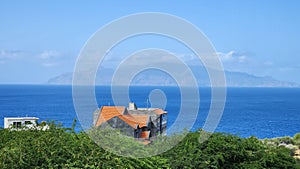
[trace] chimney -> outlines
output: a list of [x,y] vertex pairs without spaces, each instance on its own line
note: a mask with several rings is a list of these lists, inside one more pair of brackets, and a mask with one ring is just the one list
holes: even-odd
[[137,110],[137,107],[134,102],[129,102],[128,109],[129,110]]

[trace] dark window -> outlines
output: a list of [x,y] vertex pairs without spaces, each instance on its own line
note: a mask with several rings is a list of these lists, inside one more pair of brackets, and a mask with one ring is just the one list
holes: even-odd
[[13,127],[16,128],[21,128],[21,122],[13,122]]
[[139,131],[138,130],[134,130],[134,138],[138,138]]
[[33,123],[30,121],[25,121],[25,125],[28,125]]

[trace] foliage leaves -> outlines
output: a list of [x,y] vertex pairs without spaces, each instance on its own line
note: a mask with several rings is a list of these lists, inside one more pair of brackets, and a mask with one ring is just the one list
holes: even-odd
[[[215,133],[210,136],[208,140],[200,144],[198,140],[199,138],[199,132],[191,132],[178,144],[173,148],[160,155],[146,158],[131,158],[119,156],[108,151],[97,145],[85,132],[76,133],[71,129],[61,128],[52,124],[49,130],[43,131],[33,130],[12,131],[7,129],[0,129],[0,168],[299,168],[296,162],[290,155],[290,150],[280,147],[264,144],[255,137],[245,138],[223,133]],[[121,142],[116,150],[125,151],[124,147],[140,148],[139,154],[146,153],[149,149],[145,146],[132,139],[126,138],[118,140]],[[166,144],[172,144],[175,138],[181,136],[171,136],[167,138],[161,136],[152,146],[162,147]],[[95,130],[94,136],[106,134]],[[103,143],[99,142],[99,144],[105,144],[109,147],[109,143]]]

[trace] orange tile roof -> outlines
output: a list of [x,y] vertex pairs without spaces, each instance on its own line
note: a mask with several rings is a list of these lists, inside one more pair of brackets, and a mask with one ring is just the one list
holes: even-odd
[[114,117],[121,115],[125,111],[125,107],[123,106],[103,106],[100,111],[100,113],[96,123],[96,126],[98,126],[102,124],[104,122],[109,120]]
[[137,128],[137,126],[142,127],[146,127],[148,122],[149,116],[150,115],[139,115],[123,114],[124,110],[125,112],[125,107],[121,106],[103,106],[100,111],[100,112],[96,125],[97,126],[101,125],[102,123],[109,120],[114,117],[118,117],[119,118],[123,121],[129,125],[134,128]]
[[132,115],[135,119],[139,126],[140,127],[147,127],[148,122],[149,118],[149,115]]
[[136,129],[138,125],[138,124],[134,118],[135,117],[130,116],[132,115],[127,114],[125,115],[119,115],[118,117],[126,123],[132,127]]
[[167,112],[162,110],[163,109],[155,109],[154,112],[158,115],[167,114]]
[[146,127],[148,122],[149,116],[147,115],[135,115],[125,114],[127,115],[122,115],[118,116],[118,117],[131,126],[135,128],[137,128],[137,126],[142,127]]
[[142,131],[139,137],[140,138],[149,138],[150,134],[150,131]]

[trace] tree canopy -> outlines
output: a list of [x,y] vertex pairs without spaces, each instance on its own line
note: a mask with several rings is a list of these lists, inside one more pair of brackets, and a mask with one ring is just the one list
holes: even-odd
[[[234,135],[222,133],[213,133],[207,140],[200,144],[199,141],[200,132],[189,132],[180,143],[171,149],[159,155],[145,158],[132,158],[119,156],[106,150],[99,146],[84,132],[76,133],[71,129],[62,128],[56,125],[51,125],[49,130],[44,131],[34,130],[13,131],[8,129],[0,129],[0,168],[300,168],[295,159],[291,157],[291,150],[281,147],[265,144],[260,140],[254,137],[246,138],[241,138]],[[141,148],[141,153],[147,153],[147,145],[143,145],[132,139],[125,138],[119,141],[122,143],[119,148],[122,152],[122,147],[130,146],[134,148]],[[167,143],[162,138],[158,138],[158,141],[154,141],[153,145],[162,146]],[[90,131],[100,135],[106,133]],[[167,136],[169,140],[177,136]]]

